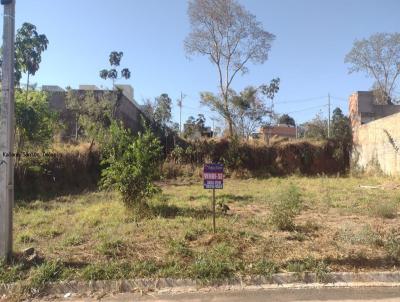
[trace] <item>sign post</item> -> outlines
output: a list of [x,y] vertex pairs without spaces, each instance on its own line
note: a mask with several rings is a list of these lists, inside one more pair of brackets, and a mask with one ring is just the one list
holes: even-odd
[[223,177],[224,173],[223,168],[224,168],[222,164],[205,164],[204,167],[203,173],[204,185],[204,189],[211,189],[213,190],[212,195],[212,200],[213,222],[213,232],[216,233],[216,222],[215,218],[216,214],[215,207],[216,209],[215,202],[215,190],[218,189],[223,189]]

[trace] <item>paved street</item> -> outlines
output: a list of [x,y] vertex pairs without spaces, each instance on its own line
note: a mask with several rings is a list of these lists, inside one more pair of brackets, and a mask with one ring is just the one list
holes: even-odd
[[[148,295],[140,296],[136,294],[122,294],[111,297],[105,297],[100,301],[113,302],[138,301],[168,302],[171,301],[180,301],[201,302],[205,301],[220,302],[234,302],[238,301],[255,302],[334,302],[342,301],[343,302],[359,302],[363,301],[374,302],[400,302],[400,287],[374,287],[372,288],[345,288],[305,289],[288,289],[266,290],[242,291],[223,292],[201,293],[166,295]],[[63,299],[59,301],[69,301],[73,302],[84,301],[96,301],[96,299],[75,299]]]

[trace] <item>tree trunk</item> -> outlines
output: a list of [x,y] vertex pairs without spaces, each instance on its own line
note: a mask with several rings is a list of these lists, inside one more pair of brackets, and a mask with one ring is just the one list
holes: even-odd
[[28,95],[29,87],[29,83],[30,75],[28,71],[27,78],[26,93],[26,101],[28,101]]
[[227,93],[223,92],[224,103],[226,112],[226,116],[227,115],[225,119],[228,124],[229,133],[229,137],[232,138],[234,137],[233,126],[233,124],[231,116],[229,111],[228,102],[228,97]]

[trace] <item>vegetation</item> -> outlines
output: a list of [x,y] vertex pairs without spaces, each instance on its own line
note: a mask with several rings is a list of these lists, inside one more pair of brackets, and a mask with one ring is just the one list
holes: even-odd
[[[23,280],[30,289],[43,286],[46,282],[60,280],[91,280],[148,277],[190,277],[208,281],[240,275],[269,275],[276,272],[294,271],[300,273],[306,271],[316,272],[322,280],[328,271],[395,270],[400,261],[399,216],[394,209],[394,217],[386,218],[371,210],[377,202],[400,205],[399,192],[393,188],[398,180],[389,178],[326,178],[289,177],[279,178],[242,180],[226,179],[223,191],[217,191],[217,199],[230,207],[227,213],[219,213],[217,217],[217,235],[212,233],[210,194],[202,188],[200,182],[190,183],[186,181],[159,183],[163,190],[163,195],[158,194],[148,199],[148,207],[154,214],[152,218],[135,221],[120,201],[120,192],[108,191],[63,196],[53,200],[25,203],[17,202],[15,212],[15,251],[19,252],[33,246],[38,256],[37,261],[30,262],[21,255],[10,265],[3,265],[0,271],[0,284]],[[269,223],[276,204],[284,204],[284,200],[301,210],[292,220],[294,227],[284,231]],[[360,185],[371,185],[378,189],[364,188]]]
[[283,188],[281,193],[277,201],[273,204],[270,220],[271,218],[271,223],[281,230],[288,230],[290,231],[295,229],[294,218],[300,213],[302,202],[300,193],[298,188],[291,184],[288,188]]
[[139,133],[134,139],[131,135],[130,131],[126,129],[120,124],[114,121],[110,128],[108,142],[104,149],[104,158],[102,163],[105,167],[102,171],[102,186],[105,188],[115,188],[121,193],[124,204],[131,210],[137,210],[138,214],[142,215],[147,206],[146,201],[158,191],[158,187],[154,185],[154,181],[158,173],[158,168],[161,158],[161,146],[159,141],[148,128],[144,134]]
[[202,134],[206,129],[205,125],[206,119],[204,115],[202,114],[198,114],[198,116],[196,120],[193,116],[189,116],[187,120],[184,125],[184,127],[183,136],[187,139],[191,139],[195,135],[193,134],[198,133]]
[[44,150],[49,146],[57,129],[61,126],[57,121],[57,114],[49,108],[48,99],[46,93],[37,91],[26,92],[26,91],[16,90],[15,95],[16,134],[16,152],[19,152],[32,150],[37,151],[37,149]]
[[30,75],[34,76],[39,69],[41,61],[41,57],[42,53],[46,50],[49,43],[46,35],[38,33],[35,25],[25,22],[17,32],[16,36],[15,47],[15,81],[18,85],[24,72],[27,74],[27,78],[26,93],[28,93],[29,87],[29,83]]
[[278,123],[280,124],[284,124],[290,126],[296,126],[295,120],[290,116],[288,114],[285,114],[281,115],[278,119]]
[[[188,14],[190,19],[191,31],[184,43],[187,54],[192,55],[198,54],[207,56],[214,65],[216,65],[218,71],[220,95],[214,98],[216,103],[212,106],[224,118],[227,123],[230,137],[234,136],[234,124],[231,106],[229,102],[232,81],[238,73],[244,73],[248,72],[248,63],[264,63],[267,59],[271,44],[275,37],[274,35],[264,30],[256,17],[249,12],[235,0],[202,1],[198,0],[194,0],[189,2]],[[226,33],[221,35],[215,33]]]
[[129,69],[125,68],[120,71],[120,78],[119,75],[118,71],[116,68],[120,66],[120,63],[123,56],[123,52],[121,52],[113,51],[112,53],[111,51],[109,58],[109,62],[111,66],[111,69],[107,70],[108,69],[104,69],[100,71],[100,77],[105,80],[110,79],[112,80],[113,86],[113,90],[115,87],[115,81],[121,78],[129,79],[131,77],[131,73]]
[[400,33],[376,33],[366,39],[356,40],[351,51],[345,56],[345,63],[350,64],[349,73],[358,72],[363,72],[368,76],[374,79],[375,83],[374,86],[375,94],[379,103],[384,104],[389,104],[396,101],[395,89],[398,78],[400,74]]

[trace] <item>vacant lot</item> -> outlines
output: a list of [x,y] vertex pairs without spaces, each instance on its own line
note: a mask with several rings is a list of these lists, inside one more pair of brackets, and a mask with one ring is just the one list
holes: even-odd
[[[34,247],[38,257],[17,256],[14,265],[0,269],[0,282],[10,282],[25,279],[36,287],[48,281],[64,279],[103,279],[149,277],[189,277],[207,280],[230,277],[236,275],[269,274],[280,271],[314,271],[321,274],[330,271],[393,270],[398,268],[400,256],[400,219],[398,213],[400,201],[400,183],[396,179],[382,178],[317,178],[291,177],[285,178],[234,180],[225,180],[225,189],[217,191],[217,203],[228,212],[219,211],[217,219],[217,234],[213,235],[210,208],[211,191],[204,190],[200,181],[162,183],[163,193],[151,201],[151,208],[155,214],[153,218],[136,221],[127,212],[115,193],[98,192],[75,196],[67,196],[48,201],[38,201],[26,204],[18,203],[15,212],[15,250],[19,252],[29,247]],[[297,187],[301,195],[300,213],[295,219],[293,228],[288,231],[279,230],[270,218],[274,205],[286,196],[293,186]]]

